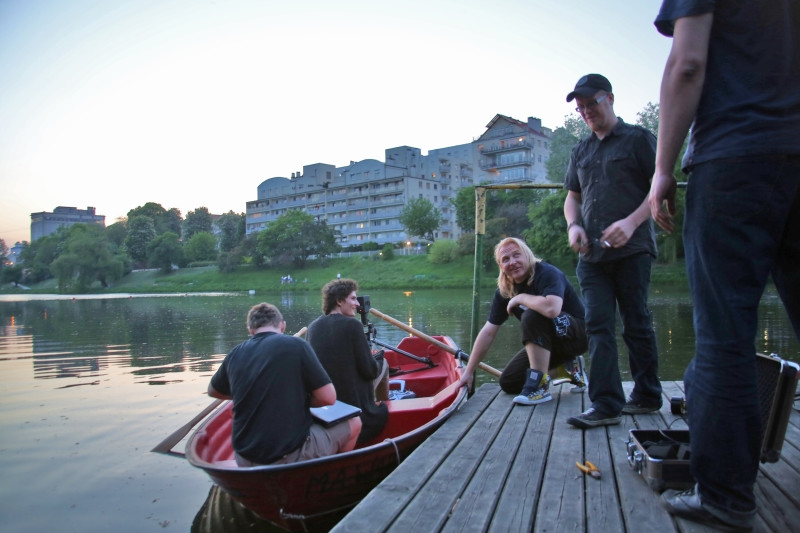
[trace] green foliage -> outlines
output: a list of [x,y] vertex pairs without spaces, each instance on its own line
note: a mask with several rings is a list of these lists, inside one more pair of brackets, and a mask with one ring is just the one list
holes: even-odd
[[429,252],[429,259],[432,264],[446,264],[456,259],[458,255],[457,249],[458,245],[454,240],[438,240],[431,245]]
[[63,242],[62,251],[51,265],[51,271],[58,279],[59,291],[85,291],[95,281],[99,281],[103,288],[107,288],[109,282],[120,278],[126,271],[126,258],[114,253],[115,246],[107,239],[104,229],[95,225],[75,224],[65,230],[66,238]]
[[118,248],[123,247],[127,233],[125,223],[121,222],[116,222],[105,228],[106,238]]
[[216,224],[220,231],[219,243],[219,247],[222,252],[229,252],[240,245],[246,233],[246,220],[244,214],[239,214],[229,211],[228,213],[221,215]]
[[127,232],[124,243],[128,254],[132,261],[140,267],[147,264],[148,254],[148,247],[150,243],[157,235],[153,219],[147,216],[135,216],[128,219]]
[[170,231],[180,234],[182,220],[180,211],[176,208],[172,208],[168,211],[159,204],[154,202],[147,202],[144,206],[140,206],[129,211],[127,217],[129,221],[134,218],[140,216],[144,216],[150,218],[157,235]]
[[183,246],[184,257],[187,262],[192,263],[200,261],[216,261],[218,254],[216,246],[216,239],[210,232],[197,232]]
[[2,283],[13,283],[14,285],[18,285],[22,279],[23,275],[23,265],[16,264],[12,266],[6,266],[0,269],[0,278],[2,281]]
[[212,221],[210,213],[206,207],[200,207],[195,210],[188,212],[183,223],[182,234],[183,241],[186,242],[194,235],[201,232],[212,233]]
[[391,260],[395,257],[395,253],[393,245],[387,242],[383,247],[380,254],[380,258],[385,261]]
[[434,239],[434,232],[438,229],[442,222],[442,216],[439,210],[435,208],[431,201],[425,198],[411,198],[404,207],[399,217],[399,221],[404,227],[408,235],[420,237],[432,242]]
[[531,207],[528,215],[533,226],[523,234],[524,239],[537,256],[549,262],[560,263],[566,262],[574,259],[574,253],[569,246],[563,211],[563,207],[566,196],[566,191],[558,191],[550,194],[539,204]]
[[376,251],[380,249],[380,247],[378,243],[373,241],[369,241],[365,243],[364,243],[361,248],[364,251]]
[[259,232],[257,239],[256,254],[269,259],[272,264],[281,266],[292,265],[297,268],[303,268],[311,256],[316,256],[321,261],[331,254],[339,251],[337,232],[327,226],[324,221],[316,221],[312,215],[301,210],[291,210],[269,224],[267,228]]
[[62,251],[63,244],[67,237],[66,228],[63,227],[54,233],[40,238],[34,241],[22,250],[20,257],[28,273],[26,279],[30,283],[34,283],[43,281],[52,277],[50,266]]
[[170,273],[173,269],[173,265],[179,265],[183,263],[183,252],[178,235],[172,232],[167,232],[154,238],[147,246],[147,255],[150,266],[158,268],[165,273]]

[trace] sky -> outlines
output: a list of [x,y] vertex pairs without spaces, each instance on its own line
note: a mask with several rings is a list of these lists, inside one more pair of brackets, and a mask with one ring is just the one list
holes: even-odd
[[274,176],[289,177],[309,164],[326,163],[338,166],[366,159],[384,160],[384,149],[406,145],[427,151],[467,143],[480,136],[497,113],[521,120],[538,116],[545,127],[558,128],[575,109],[565,98],[582,74],[603,73],[612,82],[617,115],[632,123],[649,102],[658,103],[660,80],[671,43],[652,26],[660,0],[515,0],[294,1],[256,0],[0,0],[0,237],[9,246],[30,238],[30,214],[65,206],[96,209],[109,226],[133,208],[152,202],[187,213],[204,206],[212,213],[244,212],[247,201],[257,199],[257,185]]

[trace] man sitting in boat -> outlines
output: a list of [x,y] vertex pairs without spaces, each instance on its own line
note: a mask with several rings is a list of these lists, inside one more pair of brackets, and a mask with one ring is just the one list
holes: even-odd
[[236,346],[225,358],[208,386],[208,395],[218,398],[234,400],[232,441],[237,465],[244,467],[295,462],[352,450],[361,429],[361,420],[356,417],[326,428],[313,422],[309,408],[335,404],[337,397],[335,388],[310,345],[303,339],[283,334],[286,324],[279,310],[273,304],[261,303],[248,310],[247,325],[251,338]]
[[380,433],[388,419],[388,408],[386,404],[376,401],[376,387],[381,392],[383,401],[388,399],[388,378],[389,370],[387,362],[381,358],[379,363],[373,356],[362,323],[355,318],[359,305],[357,297],[358,283],[353,279],[342,278],[330,281],[322,288],[322,307],[323,315],[314,320],[308,327],[306,336],[336,388],[340,400],[361,408],[362,431],[358,438],[358,444],[367,442]]
[[566,363],[572,370],[569,375],[578,392],[585,387],[585,371],[572,361],[588,349],[583,304],[575,289],[560,270],[536,257],[524,241],[516,238],[505,238],[495,246],[495,258],[499,268],[498,285],[487,320],[475,340],[468,364],[461,378],[462,385],[471,383],[475,367],[482,361],[494,340],[500,327],[512,314],[520,320],[523,348],[506,365],[498,382],[505,392],[518,395],[512,400],[517,404],[532,405],[551,401],[548,371]]

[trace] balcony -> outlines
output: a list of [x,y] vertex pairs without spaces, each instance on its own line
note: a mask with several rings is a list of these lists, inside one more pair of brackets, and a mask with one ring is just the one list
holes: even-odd
[[488,146],[482,146],[480,149],[480,153],[485,154],[489,154],[503,152],[522,148],[525,149],[533,149],[534,145],[530,140],[526,139],[518,140],[520,139],[509,139],[498,142],[493,142]]

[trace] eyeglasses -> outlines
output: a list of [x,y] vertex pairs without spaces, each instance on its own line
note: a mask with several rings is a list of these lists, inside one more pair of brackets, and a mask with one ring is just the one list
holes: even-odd
[[582,114],[588,109],[593,109],[607,98],[608,94],[605,94],[591,101],[585,105],[578,105],[575,109],[577,112]]

